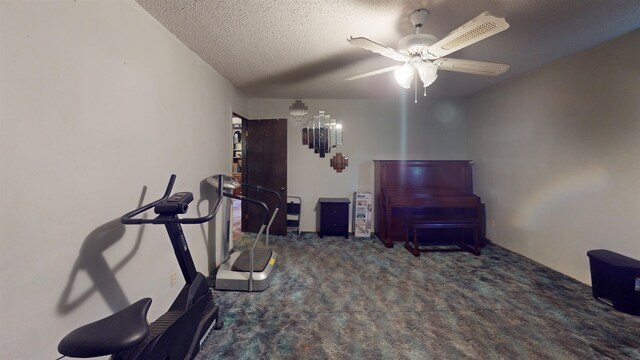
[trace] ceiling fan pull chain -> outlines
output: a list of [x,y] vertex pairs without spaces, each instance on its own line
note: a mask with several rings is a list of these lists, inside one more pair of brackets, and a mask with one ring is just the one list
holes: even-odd
[[427,90],[426,92],[427,88],[428,87],[424,87],[424,97],[426,97],[426,96]]
[[417,76],[415,76],[414,79],[414,88],[415,94],[414,99],[414,103],[417,103]]

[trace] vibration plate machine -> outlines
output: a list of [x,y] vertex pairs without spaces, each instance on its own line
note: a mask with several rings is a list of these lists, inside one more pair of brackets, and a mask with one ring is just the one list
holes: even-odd
[[[218,188],[218,193],[222,193],[225,198],[237,199],[255,206],[258,206],[264,210],[264,220],[252,246],[249,250],[232,252],[231,211],[231,201],[226,201],[223,211],[223,238],[222,261],[216,274],[215,289],[220,290],[245,291],[262,291],[269,287],[275,273],[276,261],[276,253],[269,248],[269,229],[279,210],[280,196],[278,192],[258,186],[237,182],[233,177],[225,175],[217,175],[206,179],[210,184]],[[275,207],[270,217],[268,207],[262,202],[245,196],[233,194],[233,189],[241,186],[272,194],[277,200]],[[264,247],[256,247],[264,232],[266,235]],[[223,189],[220,188],[219,176],[223,177],[222,185]]]
[[[191,192],[179,192],[170,196],[176,177],[172,175],[162,198],[125,214],[121,219],[122,224],[132,225],[152,224],[165,226],[186,283],[168,310],[155,321],[149,325],[146,318],[151,302],[151,298],[144,298],[112,315],[74,330],[61,340],[57,349],[64,356],[85,358],[111,355],[112,360],[139,359],[173,359],[177,360],[194,359],[202,344],[212,329],[222,329],[219,307],[214,303],[213,295],[204,275],[197,272],[182,229],[181,224],[198,224],[213,220],[222,202],[222,177],[218,178],[220,190],[217,201],[208,215],[196,218],[179,218],[178,215],[186,213],[193,196]],[[158,217],[151,219],[135,217],[153,208]]]

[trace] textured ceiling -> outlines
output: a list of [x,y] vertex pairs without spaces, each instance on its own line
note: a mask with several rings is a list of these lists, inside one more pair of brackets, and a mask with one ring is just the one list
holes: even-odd
[[343,80],[347,77],[399,64],[395,61],[348,44],[346,38],[362,36],[391,47],[396,47],[400,38],[413,32],[408,16],[414,9],[427,8],[430,14],[422,31],[440,38],[485,10],[505,18],[511,26],[508,30],[452,54],[447,57],[512,64],[504,75],[490,77],[441,71],[435,83],[428,88],[428,95],[437,97],[466,96],[482,89],[563,57],[591,47],[640,27],[640,0],[344,0],[137,0],[145,9],[185,44],[250,98],[308,98],[343,99],[398,97],[403,92],[413,94],[413,90],[405,90],[396,84],[392,72],[352,81]]

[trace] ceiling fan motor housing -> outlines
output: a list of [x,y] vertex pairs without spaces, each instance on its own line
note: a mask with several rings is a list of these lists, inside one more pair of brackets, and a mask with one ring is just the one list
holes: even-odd
[[426,9],[419,9],[414,11],[409,15],[409,19],[415,28],[418,28],[423,26],[429,13]]
[[434,36],[427,34],[420,34],[419,29],[425,24],[429,12],[425,9],[419,9],[414,11],[409,15],[409,19],[415,28],[416,30],[416,34],[407,36],[400,40],[399,45],[400,52],[409,55],[425,53],[429,46],[430,46],[438,41]]
[[437,41],[437,39],[435,36],[428,34],[415,34],[404,37],[400,40],[398,46],[401,53],[408,55],[424,52],[426,53],[426,49]]

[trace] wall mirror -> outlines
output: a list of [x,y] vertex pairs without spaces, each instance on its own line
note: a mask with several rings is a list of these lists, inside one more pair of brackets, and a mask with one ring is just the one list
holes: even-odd
[[343,126],[341,122],[331,118],[331,116],[323,111],[319,111],[318,115],[314,115],[313,119],[308,121],[302,125],[302,144],[307,145],[309,149],[312,149],[323,159],[327,153],[331,153],[331,149],[335,148],[343,143]]

